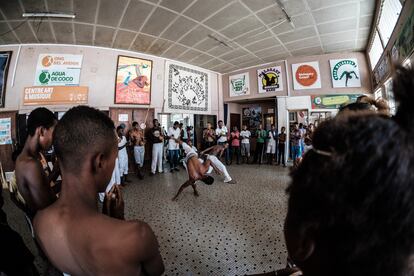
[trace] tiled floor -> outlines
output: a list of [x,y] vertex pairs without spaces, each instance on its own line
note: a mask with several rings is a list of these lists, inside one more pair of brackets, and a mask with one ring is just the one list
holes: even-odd
[[[200,196],[194,197],[192,188],[186,188],[176,203],[171,200],[178,188],[186,179],[185,169],[173,174],[169,173],[159,174],[152,177],[148,176],[142,181],[137,180],[135,176],[129,176],[132,181],[124,190],[127,219],[138,219],[146,221],[151,226],[158,238],[166,269],[165,275],[240,275],[267,272],[284,267],[287,255],[283,237],[283,222],[286,211],[286,199],[285,190],[288,180],[288,169],[276,166],[260,165],[233,165],[228,167],[230,173],[239,183],[234,185],[223,183],[221,176],[215,176],[216,181],[210,187],[202,183],[197,184]],[[10,224],[21,233],[32,250],[36,252],[21,213],[7,200],[5,210],[9,215]],[[37,257],[37,266],[43,266],[42,261]]]

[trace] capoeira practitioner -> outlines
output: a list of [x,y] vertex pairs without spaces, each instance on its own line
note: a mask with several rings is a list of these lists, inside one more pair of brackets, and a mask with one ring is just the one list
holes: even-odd
[[118,152],[119,168],[119,172],[121,180],[121,185],[125,185],[125,182],[130,182],[127,180],[128,172],[128,156],[126,148],[128,142],[124,134],[124,127],[122,126],[118,126],[117,128],[118,142]]
[[197,149],[194,147],[184,142],[180,141],[180,145],[181,144],[186,154],[183,164],[187,171],[189,179],[179,188],[179,190],[173,199],[173,200],[177,200],[180,193],[187,187],[191,185],[193,188],[195,196],[199,196],[195,183],[199,180],[203,181],[206,184],[210,185],[214,182],[214,178],[208,175],[210,173],[214,170],[219,174],[223,174],[225,178],[224,183],[235,184],[236,182],[231,178],[224,165],[216,156],[212,155],[206,155],[207,159],[206,161],[198,158]]

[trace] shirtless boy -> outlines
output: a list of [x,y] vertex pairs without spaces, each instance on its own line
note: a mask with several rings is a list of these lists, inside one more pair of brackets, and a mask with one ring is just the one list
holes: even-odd
[[117,145],[117,139],[113,122],[106,115],[95,109],[84,106],[79,106],[71,109],[65,114],[57,126],[53,138],[53,142],[62,172],[62,189],[59,199],[52,205],[38,213],[34,220],[34,229],[40,245],[48,258],[60,271],[72,275],[161,275],[165,269],[159,252],[157,239],[149,226],[141,221],[123,221],[123,202],[119,189],[115,188],[114,193],[108,193],[103,209],[109,216],[99,213],[97,203],[97,194],[104,191],[110,179],[118,152]]
[[132,125],[133,128],[132,128],[129,133],[132,144],[133,142],[134,148],[134,157],[136,165],[137,175],[139,179],[143,179],[144,177],[143,173],[141,171],[143,167],[144,163],[145,151],[145,139],[144,135],[143,130],[140,129],[138,123],[133,121]]
[[49,175],[47,170],[43,167],[42,162],[43,157],[40,151],[50,149],[52,142],[52,135],[57,121],[53,113],[49,110],[45,108],[37,108],[30,113],[27,124],[28,131],[28,135],[23,149],[16,161],[16,166],[15,173],[18,190],[25,202],[21,202],[22,207],[29,218],[32,219],[38,210],[45,208],[51,204],[56,200],[56,194],[52,189],[50,184],[59,176],[59,166],[55,163],[54,170]]

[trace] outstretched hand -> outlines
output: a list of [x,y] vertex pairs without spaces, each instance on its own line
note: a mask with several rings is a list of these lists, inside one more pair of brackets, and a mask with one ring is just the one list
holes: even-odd
[[121,189],[118,185],[114,185],[110,191],[105,193],[105,196],[103,204],[103,208],[102,212],[107,215],[111,217],[123,220],[124,218],[124,202]]

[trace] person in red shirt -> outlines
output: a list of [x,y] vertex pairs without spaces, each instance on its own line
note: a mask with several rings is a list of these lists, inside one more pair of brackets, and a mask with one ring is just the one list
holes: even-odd
[[240,162],[240,153],[241,155],[240,148],[240,132],[239,132],[237,127],[235,126],[234,125],[233,130],[230,135],[231,145],[231,149],[230,164],[232,163],[234,154],[236,154],[237,159],[237,163],[239,166]]

